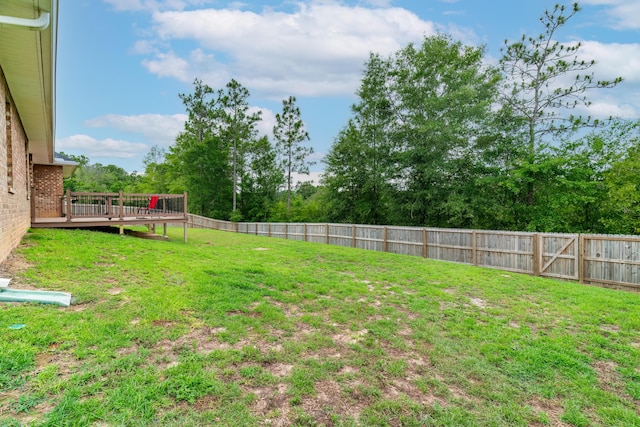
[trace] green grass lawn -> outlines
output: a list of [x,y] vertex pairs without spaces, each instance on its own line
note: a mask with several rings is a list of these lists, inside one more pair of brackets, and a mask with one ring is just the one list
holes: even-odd
[[[0,304],[0,426],[200,426],[204,425],[343,426],[559,426],[640,426],[640,294],[618,291],[412,257],[205,230],[189,230],[189,244],[182,243],[182,229],[170,229],[171,242],[156,241],[78,230],[37,230],[29,233],[4,273],[14,276],[13,286],[72,292],[77,302],[68,308],[30,304]],[[25,324],[24,329],[12,330],[10,324]]]

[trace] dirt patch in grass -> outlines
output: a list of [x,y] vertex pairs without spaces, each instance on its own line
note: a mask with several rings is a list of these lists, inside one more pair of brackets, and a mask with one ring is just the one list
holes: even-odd
[[175,326],[175,322],[173,321],[168,320],[164,319],[159,319],[152,321],[152,323],[155,326],[166,328],[171,328]]
[[484,300],[480,298],[469,298],[469,300],[470,304],[480,308],[483,309],[488,307],[487,302]]
[[27,284],[25,280],[19,275],[35,265],[30,263],[20,254],[14,251],[6,258],[4,262],[0,263],[0,277],[12,279],[10,285],[11,288],[18,288],[25,287]]
[[216,350],[225,350],[233,348],[238,349],[247,344],[247,341],[242,341],[232,345],[228,343],[216,340],[216,335],[220,330],[216,328],[209,328],[205,327],[191,330],[190,332],[174,340],[166,339],[159,341],[152,349],[152,351],[161,351],[167,354],[179,354],[185,347],[192,348],[196,351],[205,353],[209,353]]
[[598,360],[591,365],[597,374],[601,389],[617,394],[623,394],[624,388],[620,375],[616,370],[617,366],[615,362],[611,361]]
[[599,328],[602,331],[612,333],[619,332],[620,328],[618,325],[608,324],[602,324],[604,325],[600,325]]
[[210,410],[215,409],[217,405],[217,400],[214,396],[206,395],[197,399],[191,406],[194,410],[198,412],[202,412]]
[[545,425],[550,425],[556,427],[567,427],[572,426],[564,422],[560,419],[564,411],[562,405],[560,401],[538,398],[536,398],[528,402],[528,405],[532,408],[534,412],[546,414],[549,419],[550,423]]
[[341,333],[333,334],[331,338],[336,344],[345,345],[351,345],[356,344],[364,338],[367,334],[369,330],[363,329],[359,331],[346,331],[345,333]]
[[269,372],[271,374],[276,377],[280,377],[280,378],[288,376],[291,372],[294,366],[290,364],[280,363],[276,363],[274,364],[266,364],[264,367],[265,371]]
[[442,406],[446,407],[448,405],[447,401],[432,394],[424,394],[413,382],[402,379],[394,379],[386,383],[382,391],[383,397],[387,399],[398,400],[401,396],[405,396],[412,401],[423,405],[430,406],[437,402]]
[[254,395],[255,399],[250,408],[251,412],[262,420],[261,425],[277,426],[282,427],[291,425],[290,414],[291,416],[291,409],[289,403],[290,396],[286,395],[287,386],[284,384],[279,384],[275,387],[260,387],[244,388],[246,392]]
[[324,380],[315,384],[315,395],[304,398],[302,402],[301,406],[305,413],[312,417],[318,425],[334,425],[332,419],[331,415],[337,415],[341,417],[351,417],[355,419],[359,418],[362,411],[369,403],[368,399],[361,401],[361,400],[345,398],[343,394],[342,389],[338,383],[332,380]]
[[285,316],[289,318],[298,317],[300,313],[300,309],[296,305],[290,304],[286,304],[279,301],[274,300],[268,296],[263,298],[274,306],[280,308],[283,312]]

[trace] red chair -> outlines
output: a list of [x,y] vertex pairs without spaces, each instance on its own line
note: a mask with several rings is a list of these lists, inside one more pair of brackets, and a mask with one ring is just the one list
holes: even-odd
[[138,213],[145,213],[150,214],[152,210],[156,209],[157,204],[159,199],[159,196],[152,196],[149,201],[149,203],[147,207],[138,209]]

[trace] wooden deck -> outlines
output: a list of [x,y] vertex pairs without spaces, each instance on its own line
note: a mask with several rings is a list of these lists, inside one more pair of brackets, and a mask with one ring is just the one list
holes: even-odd
[[85,227],[108,226],[143,225],[149,224],[178,223],[187,223],[187,217],[182,215],[150,216],[126,216],[121,218],[117,217],[109,219],[104,217],[76,217],[69,220],[65,217],[59,218],[37,218],[31,220],[31,228],[66,228]]
[[119,226],[122,233],[122,227],[129,225],[147,225],[152,229],[158,224],[163,224],[166,232],[166,224],[184,224],[185,242],[187,238],[187,194],[152,194],[96,193],[74,192],[68,191],[60,200],[60,208],[61,216],[55,217],[46,217],[39,215],[38,211],[34,208],[31,223],[31,228],[69,228]]

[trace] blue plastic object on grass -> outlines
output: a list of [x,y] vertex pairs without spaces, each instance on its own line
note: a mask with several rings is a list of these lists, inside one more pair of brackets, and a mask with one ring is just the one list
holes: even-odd
[[50,304],[68,307],[71,302],[71,293],[48,291],[25,290],[17,289],[0,289],[0,302],[30,302],[46,304]]

